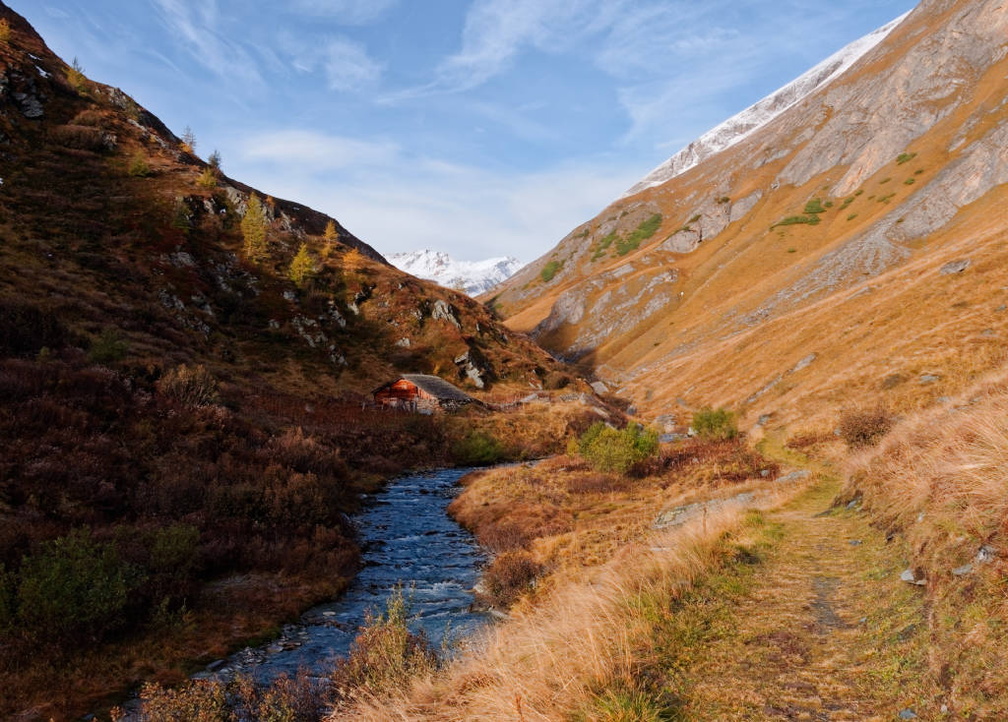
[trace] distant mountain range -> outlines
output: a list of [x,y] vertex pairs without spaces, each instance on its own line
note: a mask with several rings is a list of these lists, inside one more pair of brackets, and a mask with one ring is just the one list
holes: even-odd
[[390,263],[401,270],[423,279],[431,280],[445,287],[461,291],[471,296],[482,294],[509,278],[525,265],[514,257],[497,257],[475,262],[454,260],[447,253],[428,250],[394,254],[387,257]]

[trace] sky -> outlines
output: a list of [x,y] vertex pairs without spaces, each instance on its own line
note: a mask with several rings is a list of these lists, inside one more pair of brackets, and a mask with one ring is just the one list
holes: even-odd
[[836,0],[827,4],[790,0],[69,0],[4,0],[29,20],[64,61],[77,60],[89,78],[123,89],[180,135],[190,127],[202,158],[218,150],[225,173],[272,196],[296,201],[326,212],[383,254],[431,248],[465,261],[510,255],[528,262],[546,253],[570,231],[594,216],[655,167],[699,135],[787,83],[839,49],[915,7],[915,0]]

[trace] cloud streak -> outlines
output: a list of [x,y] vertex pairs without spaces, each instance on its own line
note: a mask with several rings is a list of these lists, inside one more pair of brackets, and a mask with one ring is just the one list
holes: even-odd
[[164,24],[184,46],[193,59],[222,78],[232,81],[250,82],[260,86],[263,81],[253,57],[238,44],[226,38],[219,30],[220,17],[217,0],[201,0],[194,2],[183,0],[153,0]]

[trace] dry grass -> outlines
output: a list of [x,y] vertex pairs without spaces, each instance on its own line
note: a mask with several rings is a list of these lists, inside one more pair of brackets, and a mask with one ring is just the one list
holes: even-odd
[[1003,371],[970,388],[962,397],[906,419],[871,453],[865,453],[855,460],[843,498],[862,497],[866,508],[892,533],[904,534],[912,551],[911,565],[927,578],[927,592],[933,607],[930,620],[933,643],[931,665],[947,689],[957,711],[985,719],[1002,718],[1008,711],[1008,698],[1003,685],[1002,671],[1008,663],[1008,602],[1004,593],[1004,579],[1008,568],[1003,555],[1008,512],[1008,375]]
[[357,708],[347,719],[393,720],[410,719],[474,720],[521,719],[530,721],[563,719],[580,710],[591,708],[599,692],[616,680],[632,679],[641,666],[642,646],[651,635],[650,607],[674,600],[717,561],[722,537],[740,527],[742,514],[729,511],[655,536],[646,542],[626,547],[623,553],[584,582],[570,584],[556,591],[548,604],[516,613],[508,623],[493,628],[464,659],[455,664],[445,678],[420,681],[408,697]]

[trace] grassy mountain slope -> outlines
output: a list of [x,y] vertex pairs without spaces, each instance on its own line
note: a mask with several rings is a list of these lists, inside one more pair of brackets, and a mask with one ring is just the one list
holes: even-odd
[[[478,394],[563,384],[571,379],[536,345],[500,325],[472,299],[402,273],[332,219],[290,201],[268,199],[201,160],[163,124],[119,90],[96,83],[55,56],[25,21],[0,3],[0,449],[0,702],[0,716],[72,718],[143,680],[179,681],[195,663],[213,661],[236,643],[274,630],[278,622],[339,591],[354,572],[358,557],[348,518],[362,489],[407,466],[456,463],[475,447],[467,441],[486,418],[414,418],[364,409],[360,403],[372,389],[401,371],[436,373]],[[248,245],[258,229],[266,245],[256,254]],[[256,199],[262,202],[263,220],[254,225]]]
[[1005,143],[1008,59],[1003,42],[1006,19],[997,2],[926,1],[849,71],[738,144],[656,188],[619,200],[505,285],[492,301],[513,328],[529,331],[547,348],[580,362],[620,388],[653,415],[675,413],[676,405],[732,404],[752,419],[774,413],[781,422],[822,420],[856,398],[884,398],[902,409],[927,404],[1000,362],[1005,320],[1003,237],[1008,168]]

